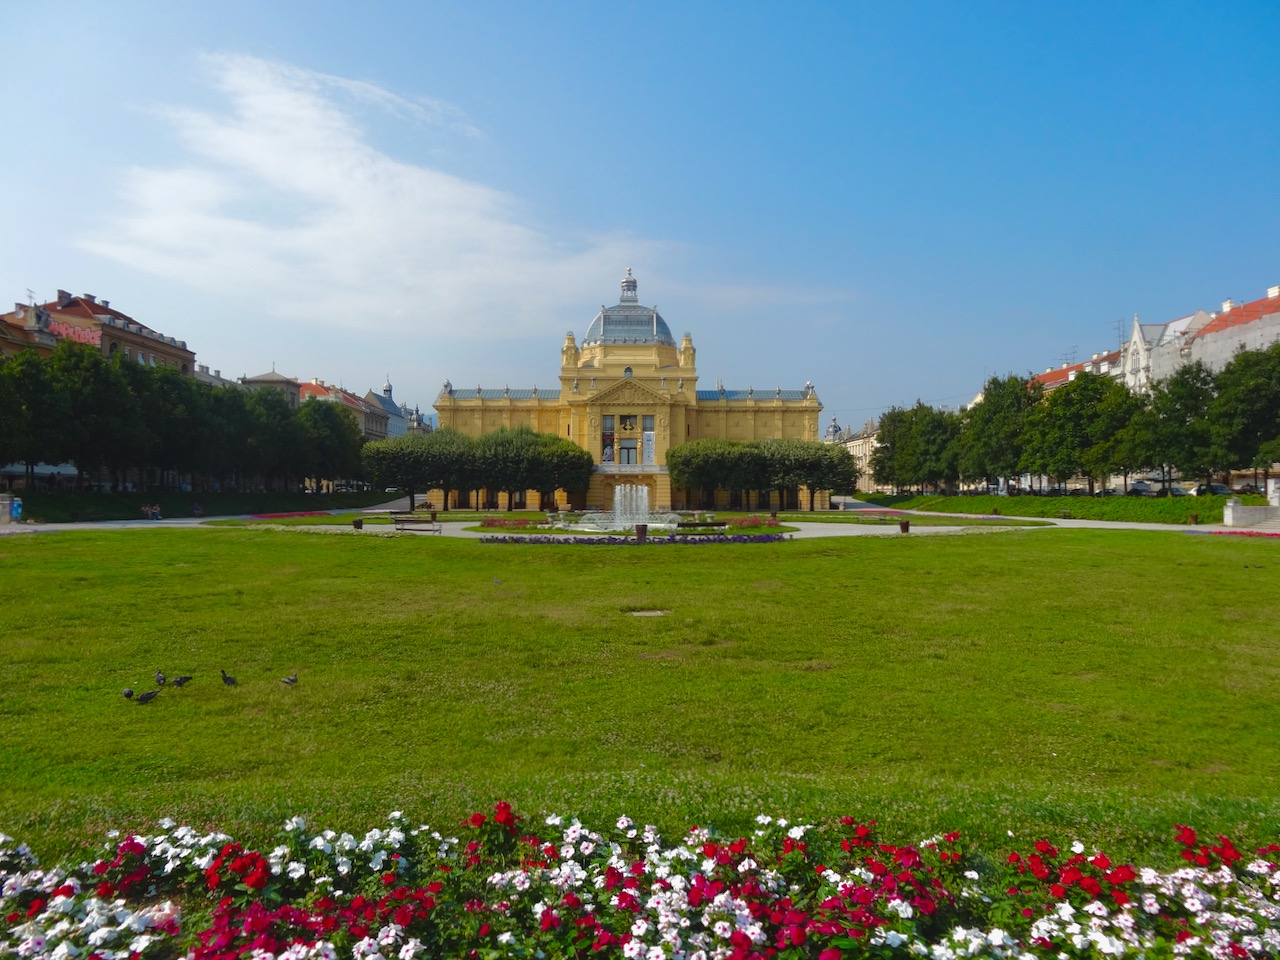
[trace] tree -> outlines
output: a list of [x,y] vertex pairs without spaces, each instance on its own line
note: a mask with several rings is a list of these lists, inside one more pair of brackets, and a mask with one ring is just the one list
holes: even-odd
[[285,395],[279,390],[266,388],[253,391],[248,395],[246,406],[250,417],[251,428],[248,438],[248,458],[250,470],[261,475],[268,489],[275,489],[278,485],[290,486],[292,479],[305,471],[300,440],[293,412]]
[[54,392],[60,394],[70,413],[62,433],[63,447],[59,459],[68,459],[77,467],[77,486],[81,485],[85,474],[106,466],[120,466],[130,448],[131,435],[140,418],[140,410],[118,367],[108,361],[94,348],[63,339],[44,363]]
[[297,408],[295,418],[301,439],[300,460],[303,476],[314,477],[317,481],[359,477],[362,468],[361,451],[364,442],[358,423],[350,412],[335,403],[310,397]]
[[1086,476],[1092,493],[1096,480],[1110,475],[1120,460],[1119,434],[1137,409],[1126,386],[1112,379],[1085,371],[1051,393],[1028,414],[1022,465],[1028,472],[1045,474],[1060,483],[1077,476]]
[[430,488],[432,480],[430,465],[429,435],[411,434],[405,436],[374,441],[365,444],[361,452],[365,472],[377,487],[394,486],[410,496],[410,512],[416,508],[415,498],[417,494]]
[[960,475],[970,481],[985,480],[989,485],[1016,477],[1020,472],[1028,414],[1044,398],[1040,382],[1010,374],[1004,378],[990,377],[984,386],[981,399],[966,411],[963,421],[959,467]]
[[1155,455],[1159,464],[1171,464],[1185,477],[1195,477],[1207,482],[1221,465],[1221,451],[1214,448],[1208,409],[1216,393],[1215,376],[1204,363],[1197,360],[1180,368],[1175,374],[1155,384],[1151,397],[1151,408],[1155,417],[1153,434]]
[[553,434],[538,434],[539,448],[539,474],[533,487],[539,491],[543,499],[543,506],[554,502],[556,491],[563,490],[570,494],[582,493],[588,488],[594,467],[594,462],[590,453],[566,438]]
[[1240,352],[1216,375],[1216,393],[1207,408],[1213,459],[1225,467],[1268,466],[1273,462],[1266,454],[1260,455],[1265,444],[1280,435],[1280,343],[1274,343],[1266,350]]
[[899,407],[891,407],[879,420],[876,439],[876,447],[870,458],[872,477],[876,483],[890,486],[899,491],[914,480],[913,472],[914,458],[909,434],[910,416],[908,411]]
[[61,463],[65,446],[63,434],[71,414],[66,395],[53,389],[45,364],[34,350],[28,349],[5,361],[0,368],[0,389],[6,398],[3,402],[4,462],[15,460],[26,464],[26,484],[28,488],[34,486],[34,468],[37,463]]

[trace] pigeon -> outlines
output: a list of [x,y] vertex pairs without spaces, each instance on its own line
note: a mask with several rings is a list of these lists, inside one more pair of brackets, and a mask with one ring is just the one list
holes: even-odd
[[224,668],[221,672],[224,685],[231,686],[238,684],[236,678],[227,674]]
[[176,678],[172,681],[172,686],[177,687],[181,687],[194,678],[188,675],[184,675]]
[[125,688],[122,692],[124,697],[127,699],[132,699],[134,695],[134,692],[132,688]]
[[148,703],[158,695],[159,691],[158,689],[145,692],[138,696],[136,702],[140,705]]
[[165,685],[166,681],[165,675],[161,671],[157,670],[154,675],[158,687],[162,687]]
[[288,677],[282,678],[281,681],[283,684],[291,686],[297,683],[298,677],[296,672]]

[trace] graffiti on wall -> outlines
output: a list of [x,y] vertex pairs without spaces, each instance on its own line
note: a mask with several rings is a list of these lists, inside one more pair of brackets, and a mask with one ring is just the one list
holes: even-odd
[[101,330],[84,328],[59,320],[49,322],[49,332],[58,337],[72,340],[76,342],[96,346],[101,346]]

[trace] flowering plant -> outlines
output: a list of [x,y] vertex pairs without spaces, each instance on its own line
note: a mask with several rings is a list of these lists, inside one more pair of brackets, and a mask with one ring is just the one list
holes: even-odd
[[776,527],[780,525],[776,517],[763,518],[758,515],[754,515],[728,518],[724,521],[729,528],[743,528]]
[[527,535],[487,536],[479,538],[481,543],[496,544],[552,544],[607,545],[634,544],[645,545],[687,545],[713,543],[759,543],[782,542],[787,538],[782,534],[673,534],[649,536],[643,540],[626,535],[579,536]]
[[190,960],[463,957],[473,960],[609,957],[702,960],[887,958],[1171,956],[1260,957],[1280,954],[1277,844],[1246,858],[1226,836],[1205,843],[1187,826],[1175,835],[1187,865],[1171,872],[1119,863],[1077,841],[1064,848],[1047,840],[997,857],[969,849],[955,832],[904,845],[879,838],[875,823],[847,817],[820,827],[762,815],[749,836],[725,837],[696,826],[673,844],[625,816],[602,833],[556,815],[530,825],[505,802],[474,813],[448,833],[409,824],[399,811],[361,837],[329,830],[311,833],[299,816],[286,822],[271,850],[252,850],[219,833],[202,834],[164,819],[156,836],[111,836],[101,857],[70,868],[42,869],[27,849],[0,835],[0,955],[61,960],[157,960],[182,955]]

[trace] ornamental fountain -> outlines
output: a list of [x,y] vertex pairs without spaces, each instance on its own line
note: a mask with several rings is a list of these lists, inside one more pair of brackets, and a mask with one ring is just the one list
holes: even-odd
[[665,532],[677,529],[680,518],[677,513],[652,513],[649,506],[649,487],[637,484],[620,484],[614,490],[613,507],[611,511],[587,512],[575,521],[555,525],[560,529],[591,532],[623,531],[644,524],[650,532]]

